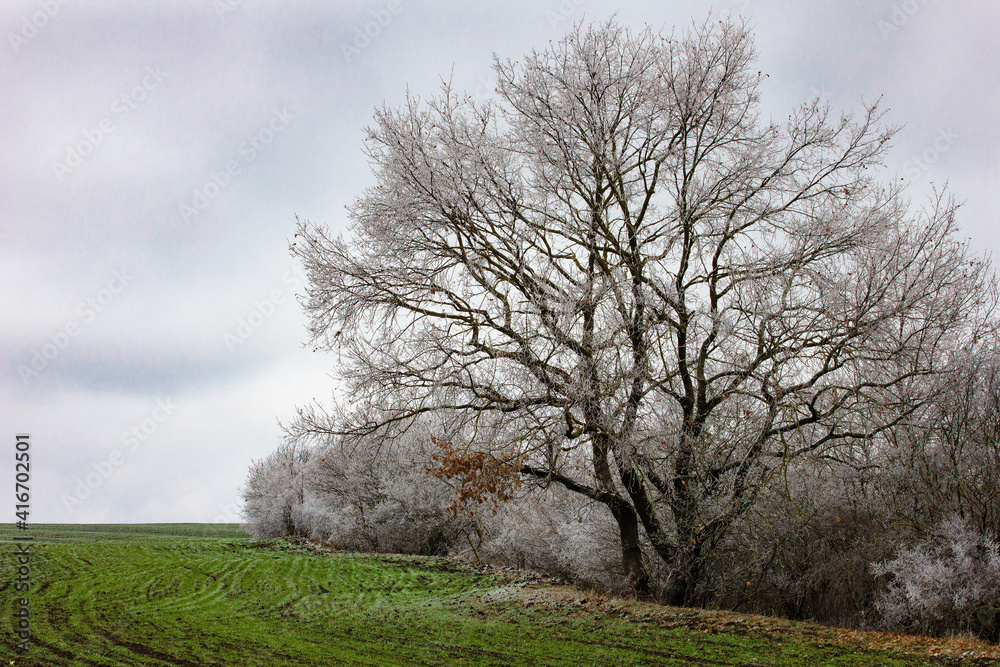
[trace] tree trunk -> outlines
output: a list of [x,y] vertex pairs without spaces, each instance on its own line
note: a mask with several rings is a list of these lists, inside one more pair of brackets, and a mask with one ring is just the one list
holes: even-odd
[[669,605],[681,607],[688,606],[703,606],[695,602],[695,596],[702,573],[703,561],[700,544],[694,544],[689,548],[679,550],[679,556],[671,576],[671,583],[664,595],[664,602]]
[[626,592],[642,597],[651,595],[649,575],[643,562],[639,539],[638,521],[635,511],[630,506],[624,505],[611,506],[612,513],[619,526],[625,581]]

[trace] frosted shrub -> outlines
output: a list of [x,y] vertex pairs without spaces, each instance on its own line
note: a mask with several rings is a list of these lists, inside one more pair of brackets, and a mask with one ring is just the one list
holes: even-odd
[[740,611],[780,615],[794,619],[862,627],[868,624],[875,583],[869,564],[895,555],[896,530],[887,526],[891,523],[881,491],[873,481],[875,473],[854,469],[841,463],[808,461],[788,468],[780,482],[763,494],[757,508],[733,531],[733,539],[717,548],[719,580],[714,604]]
[[394,443],[392,447],[356,447],[340,442],[330,442],[316,448],[312,462],[310,490],[317,495],[317,511],[325,515],[323,541],[339,548],[363,551],[385,551],[431,555],[442,555],[451,552],[459,540],[466,541],[461,529],[467,521],[455,518],[448,510],[453,490],[445,483],[423,472],[431,463],[423,434],[415,433]]
[[290,536],[296,534],[293,518],[295,514],[296,498],[294,494],[288,493],[276,493],[275,495],[259,498],[252,504],[248,503],[245,507],[246,518],[245,529],[255,539],[259,540]]
[[586,502],[561,489],[552,487],[546,490],[535,488],[525,490],[516,498],[502,505],[495,516],[486,511],[481,514],[482,532],[485,538],[479,551],[484,560],[537,571],[585,585],[595,586],[605,590],[620,590],[622,581],[621,548],[613,533],[614,520],[602,505]]
[[337,528],[332,516],[314,499],[307,496],[304,503],[292,505],[290,513],[290,518],[294,534],[305,537],[318,542],[327,542]]
[[306,475],[310,450],[296,443],[285,443],[267,457],[252,463],[246,485],[242,493],[244,501],[245,528],[255,540],[303,534],[295,525],[296,507],[305,503]]
[[973,531],[962,519],[952,518],[942,523],[935,532],[911,548],[901,550],[895,559],[871,566],[875,575],[891,577],[877,606],[887,626],[931,634],[942,634],[948,632],[971,632],[989,641],[997,642],[1000,634],[1000,548],[996,540]]
[[447,510],[451,502],[451,488],[418,470],[396,470],[394,475],[383,480],[383,498],[371,508],[370,519],[375,529],[380,550],[401,553],[417,553],[427,555],[446,555],[459,540],[464,521],[451,515]]

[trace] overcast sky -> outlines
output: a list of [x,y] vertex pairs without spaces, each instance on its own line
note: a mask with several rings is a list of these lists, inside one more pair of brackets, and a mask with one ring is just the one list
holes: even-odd
[[[574,20],[601,21],[615,12],[626,26],[682,27],[707,17],[708,3],[678,1],[617,4],[593,0],[522,2],[308,2],[245,0],[150,2],[4,0],[0,7],[0,340],[4,354],[0,379],[0,488],[13,490],[15,433],[32,436],[32,522],[204,522],[238,519],[239,491],[251,462],[273,450],[296,406],[331,395],[335,357],[303,348],[305,318],[294,296],[304,285],[287,250],[297,216],[345,228],[345,206],[374,180],[360,149],[374,106],[401,104],[407,88],[423,97],[436,93],[443,75],[474,96],[492,91],[491,55],[514,58],[561,38]],[[1000,45],[1000,3],[944,0],[794,2],[724,1],[714,3],[715,15],[744,14],[755,25],[766,113],[781,119],[794,106],[820,93],[838,110],[855,110],[882,95],[892,122],[906,125],[896,137],[884,177],[906,179],[917,202],[945,180],[960,201],[962,231],[976,250],[995,255],[1000,246]]]

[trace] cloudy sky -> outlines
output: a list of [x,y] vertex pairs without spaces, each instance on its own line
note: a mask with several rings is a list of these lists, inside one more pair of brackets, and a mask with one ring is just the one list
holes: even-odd
[[[436,92],[442,76],[477,97],[491,94],[491,54],[515,58],[561,37],[575,20],[603,20],[615,12],[622,24],[670,29],[707,17],[708,3],[682,1],[618,3],[589,0],[521,2],[308,2],[249,0],[136,1],[4,0],[0,13],[0,183],[0,432],[4,441],[0,488],[13,489],[15,433],[31,434],[32,516],[35,522],[205,522],[237,519],[240,489],[251,461],[272,451],[296,406],[330,396],[335,357],[303,348],[305,319],[295,297],[304,284],[287,249],[297,216],[345,228],[345,206],[374,180],[360,149],[374,106],[401,104],[406,90],[425,96]],[[882,95],[892,122],[905,125],[894,141],[884,178],[906,178],[916,202],[945,180],[960,201],[962,232],[979,252],[996,255],[1000,245],[999,3],[931,0],[796,2],[720,0],[714,15],[744,14],[755,26],[764,86],[765,113],[781,118],[798,103],[820,94],[836,109],[850,111]]]

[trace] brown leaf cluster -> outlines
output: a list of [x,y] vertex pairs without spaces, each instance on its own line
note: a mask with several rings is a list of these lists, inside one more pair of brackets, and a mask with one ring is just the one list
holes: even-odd
[[440,479],[456,481],[456,497],[448,509],[456,517],[474,501],[477,505],[489,502],[493,505],[492,509],[494,516],[501,504],[513,498],[514,493],[521,485],[519,473],[525,456],[511,452],[499,452],[499,456],[480,451],[465,452],[459,449],[451,442],[442,440],[432,436],[430,441],[442,450],[440,454],[435,454],[431,457],[439,466],[427,472]]

